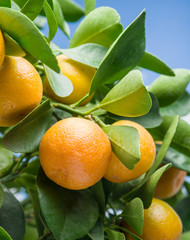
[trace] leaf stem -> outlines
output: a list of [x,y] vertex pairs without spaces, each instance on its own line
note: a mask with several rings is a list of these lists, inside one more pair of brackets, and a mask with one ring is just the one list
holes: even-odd
[[77,114],[78,115],[83,116],[86,115],[81,112],[75,109],[74,109],[68,105],[67,105],[60,103],[53,103],[53,107],[63,110],[65,110],[73,114]]
[[100,108],[100,106],[99,105],[95,106],[92,110],[91,108],[89,111],[83,113],[84,115],[88,115],[94,111]]
[[99,123],[97,124],[101,127],[106,127],[107,125],[102,121],[101,121],[99,117],[92,115],[92,118],[96,121],[94,122]]
[[71,105],[72,108],[75,108],[81,103],[89,97],[89,93],[86,94],[86,95],[77,102]]

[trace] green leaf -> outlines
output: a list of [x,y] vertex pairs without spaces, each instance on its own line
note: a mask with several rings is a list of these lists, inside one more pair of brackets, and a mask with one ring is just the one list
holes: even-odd
[[102,240],[106,239],[104,237],[104,227],[102,221],[99,219],[94,226],[90,231],[90,233],[89,233],[92,239],[95,240]]
[[69,190],[59,186],[54,183],[48,179],[41,170],[38,175],[37,182],[39,197],[41,208],[42,213],[50,230],[51,230],[56,240],[62,240],[64,236],[64,240],[72,240],[77,239],[86,235],[95,224],[98,218],[99,213],[97,204],[95,200],[88,190],[76,191]]
[[122,219],[129,224],[132,229],[138,234],[140,235],[142,234],[144,218],[144,214],[143,203],[140,198],[136,198],[134,199],[128,203],[127,204],[125,208],[122,213]]
[[190,80],[190,70],[184,69],[176,69],[174,70],[175,76],[171,77],[163,75],[159,77],[149,86],[148,90],[154,94],[157,98],[161,107],[163,107],[167,106],[171,104],[181,97],[184,93],[187,86]]
[[91,11],[95,9],[96,1],[97,0],[85,0],[85,14],[88,15]]
[[52,89],[55,93],[57,95],[61,97],[65,97],[70,95],[71,94],[73,90],[73,86],[71,81],[70,80],[70,79],[65,76],[60,72],[59,74],[54,71],[48,67],[44,65],[44,69],[45,69],[46,76]]
[[54,12],[58,25],[63,32],[64,32],[69,39],[70,36],[70,30],[68,25],[64,18],[61,8],[60,4],[58,0],[53,0],[53,8]]
[[22,170],[22,173],[26,173],[31,174],[35,176],[36,176],[39,170],[40,166],[40,162],[39,158],[36,158],[34,159],[27,164],[27,167]]
[[22,7],[21,12],[33,21],[40,13],[41,11],[43,6],[44,0],[28,0],[24,6]]
[[176,211],[180,217],[181,220],[183,225],[183,230],[184,232],[189,231],[190,231],[190,210],[189,206],[190,202],[190,198],[188,197],[186,198],[179,202],[179,203],[175,208]]
[[157,170],[143,186],[138,194],[138,195],[141,199],[143,202],[145,210],[146,209],[150,207],[154,194],[155,189],[158,182],[162,175],[166,170],[172,166],[171,164],[167,164]]
[[136,122],[141,125],[145,128],[154,128],[158,126],[162,123],[162,118],[159,112],[159,107],[158,102],[154,95],[151,92],[150,95],[152,101],[152,105],[150,111],[146,114],[142,116],[136,117],[122,117],[117,115],[111,114],[107,114],[106,117],[106,123],[112,123],[116,121],[123,120],[128,120]]
[[70,58],[74,60],[93,67],[95,68],[98,68],[108,49],[103,46],[96,44],[91,43],[87,43],[77,47],[68,49],[61,49],[59,50]]
[[[186,122],[184,120],[180,119],[179,122],[175,135],[170,146],[181,152],[190,156],[190,125]],[[149,129],[150,132],[156,141],[162,141],[168,128],[173,120],[175,119],[175,116],[163,116],[163,120],[162,124],[158,127],[153,129]]]
[[120,232],[112,230],[111,230],[108,228],[106,228],[106,232],[108,236],[108,239],[111,240],[125,240],[126,239],[124,234]]
[[175,76],[175,74],[172,69],[168,67],[165,63],[155,56],[147,52],[145,52],[144,55],[138,64],[138,66],[142,67],[161,74],[171,76]]
[[105,210],[105,196],[103,187],[102,182],[101,180],[95,184],[90,188],[99,206],[100,212],[104,218]]
[[176,101],[172,104],[168,106],[160,108],[160,113],[163,115],[171,115],[176,116],[174,115],[184,116],[190,113],[190,95],[189,93],[185,91],[185,93]]
[[47,100],[40,105],[31,112],[25,118],[12,128],[10,130],[4,137],[2,140],[2,145],[8,149],[14,152],[32,152],[38,149],[39,144],[41,140],[41,139],[47,130],[50,124],[52,113],[52,108],[51,108],[49,100]]
[[104,131],[107,135],[110,141],[111,141],[112,149],[115,154],[126,167],[130,169],[133,169],[135,164],[140,160],[140,139],[138,131],[135,128],[127,126],[108,126],[103,128]]
[[167,129],[167,131],[164,136],[163,142],[159,151],[157,154],[153,164],[149,171],[148,171],[143,179],[140,183],[140,184],[136,186],[122,197],[125,200],[129,200],[136,195],[141,187],[148,181],[151,176],[156,170],[162,161],[173,139],[176,132],[177,127],[179,123],[179,118],[177,115],[170,124]]
[[60,71],[56,58],[53,54],[51,49],[47,43],[47,42],[43,36],[37,28],[30,19],[28,19],[25,15],[18,11],[12,9],[0,7],[0,28],[10,36],[18,43],[19,43],[21,47],[30,53],[31,55],[40,60],[55,71],[58,72]]
[[1,0],[0,3],[0,7],[4,7],[11,8],[11,0]]
[[85,43],[95,43],[108,47],[112,44],[122,31],[122,27],[120,23],[120,17],[118,13],[113,9],[109,7],[99,7],[91,12],[85,17],[76,30],[72,39],[70,42],[70,47],[73,48]]
[[24,213],[22,208],[19,202],[14,196],[14,195],[5,188],[4,190],[5,194],[5,200],[1,208],[0,209],[0,226],[4,228],[11,237],[14,240],[19,240],[23,239],[25,231],[25,222]]
[[0,186],[0,209],[3,204],[5,197],[4,192],[1,185]]
[[135,67],[142,57],[144,53],[145,45],[145,12],[143,11],[120,35],[112,45],[107,52],[91,83],[90,94],[96,90],[99,87],[105,83],[111,83],[115,81],[123,78],[131,69]]
[[6,149],[0,144],[0,178],[6,175],[10,170],[13,164],[13,153],[10,151]]
[[37,240],[38,238],[38,234],[36,228],[36,227],[31,226],[27,224],[26,225],[26,231],[24,237],[24,239],[22,240]]
[[190,238],[190,231],[183,233],[180,238],[180,240],[189,240]]
[[3,240],[12,240],[12,239],[8,233],[0,226],[0,239]]
[[[171,163],[172,163],[173,166],[177,168],[188,172],[189,174],[190,172],[190,156],[189,156],[178,151],[171,147],[169,147],[165,156],[164,157],[164,162]],[[158,150],[159,150],[159,148],[161,147],[157,146]]]
[[78,5],[75,1],[67,0],[58,0],[60,4],[61,8],[62,11],[66,21],[72,22],[75,21],[79,20],[84,14],[84,10],[82,9],[80,5]]
[[54,37],[57,31],[58,27],[58,25],[55,15],[47,1],[48,0],[44,0],[44,8],[45,14],[47,18],[49,28],[48,39],[51,41]]
[[36,17],[34,21],[33,21],[36,26],[40,29],[42,29],[45,25],[47,22],[47,18],[43,16],[40,15]]
[[3,34],[5,42],[5,53],[6,55],[15,56],[20,56],[22,57],[26,55],[26,54],[17,42],[6,33],[4,32]]
[[137,70],[134,70],[127,74],[116,86],[112,88],[102,101],[100,102],[99,107],[110,112],[121,116],[132,117],[139,116],[145,114],[150,111],[151,105],[151,99],[146,89],[143,84],[141,72]]

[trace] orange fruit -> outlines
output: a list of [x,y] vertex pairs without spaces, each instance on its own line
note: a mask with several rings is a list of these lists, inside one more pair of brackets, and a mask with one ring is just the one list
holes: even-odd
[[0,67],[2,64],[4,59],[5,53],[5,47],[4,40],[1,30],[0,31]]
[[186,175],[186,172],[178,169],[174,167],[171,167],[171,168],[165,171],[158,182],[156,187],[155,190],[154,196],[157,198],[163,199],[172,197],[173,196],[179,191],[184,182],[184,179]]
[[[165,202],[161,200],[157,199],[154,198],[150,207],[149,208],[144,210],[144,217],[143,232],[142,236],[139,236],[144,240],[179,240],[182,232],[182,224],[180,219],[176,212]],[[126,233],[125,232],[126,238],[127,240],[131,240],[134,239],[130,234]],[[130,230],[132,229],[126,224],[125,223],[124,227]]]
[[72,117],[60,121],[56,123],[46,132],[41,141],[39,150],[40,156],[40,161],[46,176],[59,185],[66,188],[75,190],[88,188],[96,183],[103,177],[111,159],[111,145],[109,139],[100,127],[95,123],[85,119]]
[[31,63],[21,57],[15,57],[5,56],[2,66],[0,68],[0,126],[11,126],[17,123],[22,119],[36,107],[40,104],[42,97],[42,82],[40,77],[38,73]]
[[[44,80],[44,91],[47,96],[59,102],[66,104],[72,104],[78,101],[88,93],[90,89],[91,81],[96,71],[96,69],[87,65],[83,64],[72,59],[63,54],[62,54],[58,56],[57,57],[58,63],[61,70],[62,74],[69,78],[73,85],[73,91],[69,96],[65,97],[60,97],[55,94],[52,89],[46,77]],[[93,95],[92,93],[92,95],[82,102],[81,105],[84,105],[88,103],[91,99]]]
[[130,170],[124,166],[114,153],[112,153],[112,156],[110,164],[108,168],[104,177],[108,180],[112,182],[119,183],[132,180],[137,178],[150,169],[151,166],[154,160],[156,153],[156,149],[154,141],[152,137],[146,129],[140,125],[134,122],[126,120],[122,120],[112,124],[115,125],[122,125],[131,126],[137,129],[140,137],[140,161],[136,164],[135,165],[134,169]]

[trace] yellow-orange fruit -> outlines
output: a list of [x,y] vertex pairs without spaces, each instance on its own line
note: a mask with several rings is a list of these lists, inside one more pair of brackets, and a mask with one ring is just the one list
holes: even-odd
[[[72,59],[63,54],[62,54],[58,56],[57,57],[58,63],[61,70],[62,74],[69,78],[73,85],[73,91],[69,96],[65,97],[60,97],[55,94],[52,89],[46,77],[44,80],[44,91],[47,96],[59,102],[66,104],[72,104],[78,101],[88,93],[90,89],[91,81],[96,71],[96,69],[87,65],[83,64]],[[92,93],[92,95],[82,102],[81,105],[84,105],[88,103],[91,99],[93,95]]]
[[[151,206],[147,209],[144,210],[144,217],[143,232],[142,236],[139,236],[144,240],[179,240],[182,232],[182,224],[180,219],[176,212],[165,202],[161,200],[157,199],[153,199],[152,202]],[[126,238],[128,240],[132,240],[134,239],[130,234],[126,233],[125,232]],[[127,228],[127,229],[131,230],[127,224],[123,226]]]
[[36,107],[40,104],[42,97],[42,92],[43,92],[41,79],[38,73],[31,63],[21,57],[15,57],[5,56],[2,66],[0,68],[0,126],[11,126],[16,124],[22,119]]
[[119,183],[132,180],[137,178],[150,169],[151,166],[155,158],[156,153],[156,149],[154,141],[152,137],[146,129],[140,125],[134,122],[126,120],[122,120],[112,124],[115,125],[122,125],[131,126],[137,129],[140,137],[140,161],[136,164],[135,165],[134,169],[130,170],[124,166],[114,153],[112,153],[112,156],[110,164],[108,168],[104,177],[108,180],[112,182]]
[[109,140],[101,128],[95,123],[85,119],[72,117],[62,120],[54,124],[44,135],[40,144],[40,161],[46,176],[59,185],[66,188],[75,190],[88,188],[96,183],[103,177],[111,159],[111,145]]
[[171,197],[175,195],[180,189],[184,182],[185,176],[186,176],[186,172],[178,169],[174,167],[171,167],[171,168],[165,171],[158,182],[156,187],[155,190],[154,196],[157,198],[163,199]]
[[2,64],[4,59],[5,53],[5,47],[4,40],[1,30],[0,31],[0,67]]

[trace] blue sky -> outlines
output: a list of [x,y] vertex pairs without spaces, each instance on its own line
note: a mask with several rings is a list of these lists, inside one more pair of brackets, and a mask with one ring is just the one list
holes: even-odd
[[[146,9],[146,50],[154,54],[160,58],[168,64],[172,68],[186,68],[190,69],[190,26],[189,28],[190,20],[190,0],[96,0],[96,7],[103,6],[108,6],[112,7],[117,10],[121,17],[121,23],[123,24],[124,28],[133,21],[140,12],[144,9]],[[61,31],[58,31],[53,41],[61,47],[63,48],[67,48],[69,44],[68,40]],[[143,75],[145,85],[149,85],[158,75],[149,71],[144,70]],[[79,23],[80,22],[69,24],[71,31],[72,36],[74,32]],[[82,6],[84,6],[84,0],[74,0]],[[46,26],[43,32],[47,35],[48,27]]]

